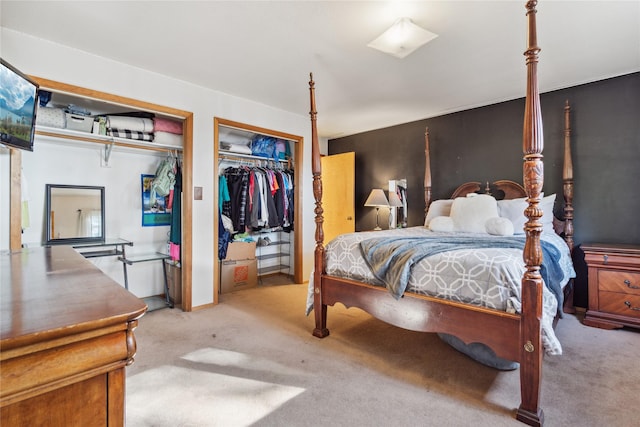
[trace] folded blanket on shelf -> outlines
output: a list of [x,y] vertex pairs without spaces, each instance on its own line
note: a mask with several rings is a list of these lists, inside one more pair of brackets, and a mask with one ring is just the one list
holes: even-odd
[[109,129],[107,132],[108,135],[113,137],[124,138],[142,141],[154,141],[154,133],[142,132],[134,131],[126,129]]
[[130,112],[110,113],[108,114],[111,116],[125,116],[130,117],[147,118],[152,119],[155,117],[155,113],[142,111],[128,111]]
[[158,117],[154,118],[154,132],[167,132],[179,135],[183,135],[183,130],[182,123],[178,121],[171,120]]
[[165,132],[154,132],[154,142],[161,144],[171,145],[178,146],[183,146],[183,139],[182,135],[178,135],[173,133]]
[[221,149],[227,151],[234,153],[245,154],[250,155],[252,154],[252,150],[250,146],[246,144],[236,144],[224,142],[221,142]]
[[124,116],[108,115],[107,118],[107,122],[106,126],[110,129],[127,130],[133,131],[150,133],[154,131],[153,123],[152,119],[136,117],[128,117]]
[[39,126],[44,126],[56,128],[66,128],[66,117],[64,109],[60,108],[48,107],[43,107],[39,106],[36,116],[36,124]]

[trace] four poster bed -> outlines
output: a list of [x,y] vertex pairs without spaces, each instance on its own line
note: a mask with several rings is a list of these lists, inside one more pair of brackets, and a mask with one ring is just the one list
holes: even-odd
[[[425,200],[429,227],[411,227],[407,229],[358,233],[340,236],[324,247],[321,168],[316,122],[315,89],[312,75],[310,79],[313,187],[315,201],[316,243],[308,309],[314,311],[315,323],[313,335],[322,338],[330,335],[326,326],[327,307],[339,302],[348,307],[358,307],[379,319],[402,328],[456,337],[462,343],[481,343],[487,346],[500,358],[520,363],[521,402],[515,418],[529,425],[542,425],[545,417],[539,405],[543,351],[556,355],[561,350],[553,332],[553,321],[561,311],[563,294],[572,275],[571,252],[573,244],[572,205],[573,181],[570,148],[569,105],[565,106],[565,156],[563,168],[564,222],[553,220],[552,208],[545,207],[548,197],[543,197],[542,126],[537,78],[538,47],[536,37],[536,0],[526,3],[528,22],[528,47],[526,51],[527,83],[523,137],[524,166],[523,173],[524,187],[512,181],[497,181],[493,183],[494,192],[515,203],[523,219],[519,231],[515,225],[510,233],[521,231],[522,237],[510,236],[507,222],[496,220],[497,232],[491,232],[486,220],[486,237],[478,235],[475,223],[458,233],[457,223],[452,227],[450,216],[455,218],[465,203],[473,203],[473,212],[477,212],[477,203],[487,203],[490,218],[495,217],[499,201],[484,193],[471,198],[466,195],[481,191],[480,183],[467,183],[460,186],[451,197],[451,212],[434,216],[436,202],[432,207],[428,131],[426,135]],[[448,293],[441,288],[431,289],[425,282],[433,282],[447,287],[448,279],[429,273],[429,259],[452,256],[461,264],[482,253],[498,268],[487,276],[499,276],[506,286],[492,285],[491,291],[459,293],[454,289]],[[436,251],[422,247],[417,241],[431,239],[436,234],[441,248]],[[462,249],[452,241],[454,234],[476,242],[470,249]],[[492,239],[502,240],[500,248],[489,244],[477,246],[477,242]],[[344,251],[348,251],[349,262],[342,267],[339,258],[344,257]],[[460,222],[473,221],[475,215],[459,216]],[[374,273],[366,268],[354,268],[355,264],[374,268]],[[553,232],[553,228],[564,235],[564,241]],[[550,213],[553,226],[546,225]],[[410,252],[405,251],[406,245],[414,247]],[[391,266],[397,258],[399,266]],[[497,259],[508,260],[493,263]]]

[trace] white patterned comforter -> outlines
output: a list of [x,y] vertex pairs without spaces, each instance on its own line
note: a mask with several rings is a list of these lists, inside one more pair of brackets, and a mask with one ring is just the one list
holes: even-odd
[[[508,249],[488,248],[486,249],[465,249],[445,252],[424,258],[413,267],[407,288],[407,292],[432,296],[515,313],[521,312],[521,281],[525,268],[521,249]],[[407,235],[435,238],[453,234],[434,232],[422,227],[353,233],[339,236],[326,245],[327,274],[376,285],[383,285],[372,273],[361,253],[360,242],[373,237]],[[558,309],[558,302],[551,292],[544,286],[543,303],[542,334],[545,351],[549,354],[562,354],[562,349],[553,329],[552,323]],[[561,253],[560,266],[565,274],[561,284],[563,288],[575,274],[569,250],[562,238],[553,233],[543,233],[541,238],[554,244]],[[306,312],[311,311],[313,299],[311,280]],[[474,236],[470,233],[464,234],[468,236]]]

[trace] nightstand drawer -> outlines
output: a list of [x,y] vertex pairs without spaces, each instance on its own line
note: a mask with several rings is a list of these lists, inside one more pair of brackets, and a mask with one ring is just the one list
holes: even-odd
[[599,311],[631,317],[640,319],[640,296],[632,295],[627,295],[616,292],[601,291],[599,294]]
[[627,294],[640,296],[640,273],[624,271],[604,270],[598,270],[598,283],[600,291],[605,291],[618,292]]

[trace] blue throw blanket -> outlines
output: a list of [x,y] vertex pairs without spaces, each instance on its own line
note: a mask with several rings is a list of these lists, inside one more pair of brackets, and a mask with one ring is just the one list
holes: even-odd
[[[488,236],[445,236],[436,238],[414,237],[383,237],[367,239],[360,243],[360,248],[365,259],[376,278],[384,283],[394,298],[399,299],[405,292],[413,266],[426,257],[447,251],[464,249],[499,248],[514,248],[523,250],[525,245],[525,238],[517,236],[510,237]],[[557,298],[558,304],[558,313],[562,315],[563,294],[560,281],[564,278],[562,269],[558,261],[561,255],[559,249],[549,242],[541,240],[543,256],[543,261],[540,272],[545,284]]]

